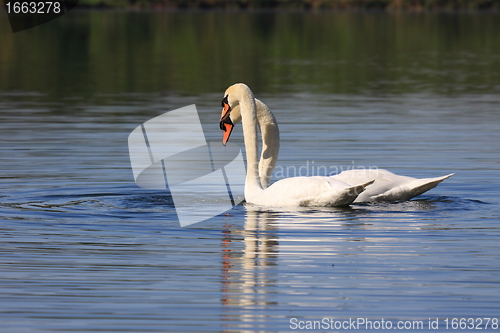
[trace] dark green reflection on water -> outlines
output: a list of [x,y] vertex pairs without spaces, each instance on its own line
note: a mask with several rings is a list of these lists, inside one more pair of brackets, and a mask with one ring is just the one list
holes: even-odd
[[76,11],[45,25],[12,35],[5,16],[0,21],[0,91],[20,90],[42,92],[54,97],[83,97],[109,93],[149,92],[192,94],[223,91],[232,82],[246,82],[257,92],[281,93],[287,91],[339,93],[399,94],[426,91],[443,94],[492,93],[500,89],[500,14],[421,14],[399,13],[300,13],[280,12],[258,13],[216,12],[162,12]]

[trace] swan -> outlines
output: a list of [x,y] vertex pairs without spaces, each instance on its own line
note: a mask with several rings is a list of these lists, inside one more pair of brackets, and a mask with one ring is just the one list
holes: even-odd
[[[259,196],[265,198],[279,188],[285,192],[290,191],[297,194],[299,205],[309,205],[320,206],[328,201],[306,199],[307,195],[301,198],[301,194],[308,193],[314,190],[314,186],[318,186],[317,193],[333,189],[338,192],[347,189],[358,188],[353,203],[384,201],[392,202],[399,201],[406,201],[424,193],[435,187],[444,180],[454,175],[453,173],[441,177],[417,179],[412,177],[397,175],[384,169],[363,169],[347,170],[335,175],[327,177],[297,177],[280,180],[269,187],[272,173],[275,167],[279,151],[280,138],[278,126],[274,115],[264,103],[254,97],[249,87],[242,83],[238,83],[228,88],[225,93],[222,102],[223,109],[219,127],[224,131],[222,142],[224,146],[229,139],[235,124],[242,122],[248,164],[254,168],[248,169],[246,182],[250,182],[248,196],[245,188],[245,197],[248,202]],[[256,125],[260,128],[262,136],[262,151],[257,171],[257,138]],[[348,205],[352,196],[338,202]],[[268,188],[274,187],[272,191],[266,192]],[[262,201],[270,203],[275,201]],[[292,203],[292,199],[286,203]]]
[[[235,120],[242,123],[247,161],[247,174],[245,180],[244,195],[247,203],[264,206],[345,206],[351,204],[365,189],[373,180],[367,181],[353,186],[335,178],[318,176],[285,178],[269,185],[272,172],[275,166],[279,149],[279,131],[274,116],[263,102],[257,101],[249,87],[241,83],[231,86],[226,90],[222,104],[223,109],[220,124],[221,129],[224,130],[223,144],[226,144],[232,132]],[[258,160],[258,139],[257,125],[262,132],[263,147],[260,162]]]

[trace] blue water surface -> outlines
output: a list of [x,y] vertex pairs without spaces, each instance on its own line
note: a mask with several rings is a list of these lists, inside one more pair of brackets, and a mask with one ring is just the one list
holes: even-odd
[[[500,314],[500,203],[498,187],[500,180],[500,119],[498,29],[499,18],[484,14],[434,15],[366,13],[257,13],[233,15],[229,13],[128,13],[82,12],[15,35],[1,23],[0,76],[0,332],[286,332],[329,321],[391,321],[393,331],[399,322],[417,331],[453,331],[452,318],[472,318],[474,325],[463,330],[497,331]],[[181,229],[170,193],[143,189],[135,185],[126,143],[130,131],[153,117],[190,104],[197,105],[207,141],[220,141],[220,103],[225,87],[240,80],[247,83],[274,112],[281,129],[281,147],[277,170],[314,175],[355,168],[381,168],[412,177],[435,177],[451,173],[455,175],[424,195],[407,202],[356,204],[342,208],[274,209],[243,205],[201,223]],[[220,41],[240,33],[248,43],[240,48]],[[230,140],[243,147],[241,127],[237,125]],[[348,329],[316,326],[317,331],[344,332]],[[192,210],[200,210],[199,197],[192,202]],[[190,136],[190,125],[185,123],[185,136]],[[429,327],[437,318],[439,330]]]

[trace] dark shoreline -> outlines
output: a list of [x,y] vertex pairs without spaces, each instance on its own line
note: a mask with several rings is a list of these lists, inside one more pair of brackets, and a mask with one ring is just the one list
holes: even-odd
[[[286,6],[264,7],[249,6],[245,7],[223,6],[205,6],[201,5],[183,6],[175,6],[168,4],[150,1],[138,3],[132,3],[126,0],[118,4],[112,0],[80,0],[77,5],[73,10],[112,10],[170,12],[237,12],[241,13],[246,12],[253,13],[266,12],[298,12],[342,12],[389,13],[500,13],[500,0],[487,7],[470,7],[462,6],[449,8],[449,7],[438,6],[430,8],[414,7],[415,6],[392,7],[388,6],[384,7],[354,6],[345,7],[325,6],[316,7],[304,6]],[[0,14],[6,12],[5,6],[0,6]]]
[[77,7],[98,8],[150,9],[167,10],[187,10],[191,9],[206,10],[328,10],[367,11],[410,11],[414,12],[433,11],[443,12],[464,11],[496,11],[500,10],[500,0],[435,0],[431,1],[425,0],[245,0],[125,0],[80,0]]

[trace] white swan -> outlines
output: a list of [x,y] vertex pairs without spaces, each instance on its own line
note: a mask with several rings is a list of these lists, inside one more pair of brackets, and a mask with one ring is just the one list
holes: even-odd
[[[223,144],[227,143],[235,123],[242,122],[248,163],[247,182],[245,189],[245,198],[252,203],[257,200],[265,205],[308,205],[319,206],[348,204],[354,195],[359,194],[352,202],[389,201],[406,201],[435,187],[444,180],[451,177],[453,173],[441,177],[420,179],[404,176],[400,176],[383,169],[348,170],[329,177],[300,177],[290,178],[278,181],[268,188],[273,170],[276,164],[279,151],[279,130],[275,117],[265,104],[254,98],[250,89],[244,84],[239,83],[232,86],[226,90],[222,104],[223,109],[220,125],[224,131]],[[257,170],[257,124],[261,130],[263,147],[259,164]],[[330,196],[332,189],[336,194],[337,198],[343,197],[343,199],[328,201],[321,197],[322,191],[326,191]],[[271,198],[278,189],[283,192],[293,193],[292,198],[276,197]],[[341,195],[347,189],[358,189],[351,196]],[[319,197],[308,196],[311,192],[316,193]],[[363,184],[356,187],[350,187],[354,184]],[[247,196],[247,184],[250,189]]]
[[[241,121],[242,123],[247,161],[247,172],[244,191],[245,199],[248,203],[265,206],[343,206],[351,204],[366,187],[373,182],[372,180],[353,186],[331,177],[297,177],[282,179],[269,186],[270,177],[275,165],[279,148],[279,131],[274,117],[268,108],[261,101],[256,101],[250,89],[245,84],[235,84],[227,89],[222,103],[223,109],[220,125],[224,131],[223,144],[227,142],[234,126],[234,121]],[[257,125],[262,131],[263,147],[259,166],[258,158]]]

